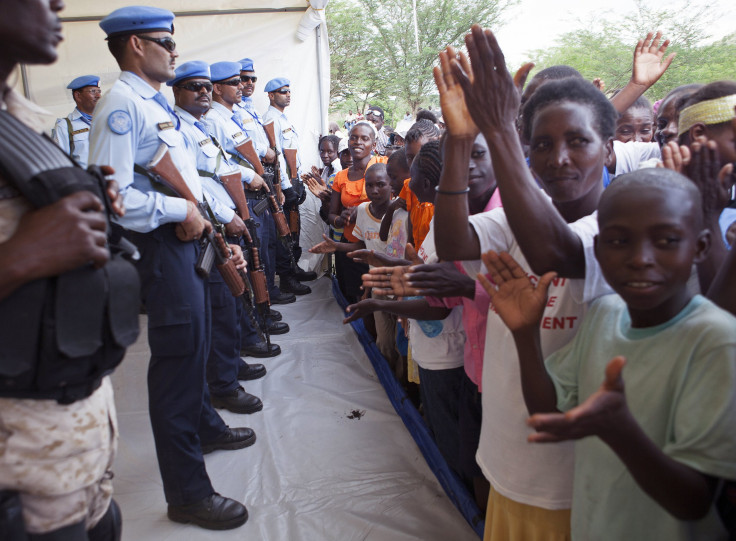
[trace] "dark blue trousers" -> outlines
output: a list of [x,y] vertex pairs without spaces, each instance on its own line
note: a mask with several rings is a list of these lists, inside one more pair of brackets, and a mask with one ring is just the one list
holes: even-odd
[[239,385],[237,377],[240,360],[240,352],[241,331],[238,310],[240,301],[233,296],[218,270],[214,266],[208,280],[209,291],[211,306],[212,332],[206,373],[210,392],[216,395],[223,395],[235,390]]
[[142,299],[148,314],[148,336],[151,353],[148,375],[149,412],[166,501],[171,504],[178,505],[193,503],[207,497],[214,492],[207,473],[201,449],[201,441],[214,440],[226,431],[227,427],[211,405],[205,378],[205,362],[209,348],[210,316],[209,298],[204,282],[195,272],[195,264],[199,250],[198,242],[181,242],[175,236],[173,224],[167,224],[149,233],[129,233],[128,237],[136,244],[142,256],[137,265],[140,274]]

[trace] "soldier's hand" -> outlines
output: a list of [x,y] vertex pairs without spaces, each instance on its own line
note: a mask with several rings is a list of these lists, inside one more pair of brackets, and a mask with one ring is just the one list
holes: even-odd
[[285,197],[283,191],[283,190],[278,193],[278,200],[279,204],[283,206],[283,205],[285,201]]
[[269,148],[266,153],[263,159],[264,162],[269,163],[274,163],[276,159],[276,155],[275,151],[271,148]]
[[178,224],[175,229],[177,238],[184,242],[199,239],[205,230],[211,231],[212,227],[210,223],[204,219],[197,207],[191,202],[187,200],[187,214],[186,219]]
[[248,189],[255,191],[258,191],[266,187],[266,183],[260,175],[256,174],[248,186]]
[[238,237],[242,236],[246,228],[245,224],[241,218],[236,214],[235,214],[231,222],[225,225],[225,231],[228,236]]
[[232,253],[232,260],[236,268],[242,270],[246,270],[247,263],[244,258],[242,250],[240,246],[236,244],[227,244]]
[[93,193],[81,191],[60,199],[55,203],[23,215],[15,233],[3,246],[15,254],[17,258],[26,259],[32,264],[27,275],[32,279],[57,275],[88,264],[101,268],[109,259],[109,251],[106,245],[106,233],[107,221],[103,211],[103,204]]
[[[125,215],[125,209],[123,199],[119,191],[118,182],[111,178],[108,178],[106,184],[106,190],[110,203],[111,209],[119,218]],[[114,170],[111,166],[100,166],[101,173],[102,171],[106,178],[114,175]]]

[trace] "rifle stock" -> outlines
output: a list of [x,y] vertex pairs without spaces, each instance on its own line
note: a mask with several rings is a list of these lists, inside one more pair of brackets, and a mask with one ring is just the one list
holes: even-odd
[[200,203],[195,197],[171,158],[167,145],[162,143],[158,148],[151,161],[147,164],[146,168],[154,174],[158,180],[174,191],[178,195],[199,207]]
[[275,133],[274,121],[270,121],[263,126],[269,142],[270,147],[273,149],[276,155],[274,164],[275,174],[274,185],[275,193],[281,198],[281,182],[279,157],[280,153],[277,147]]
[[283,149],[284,158],[286,162],[289,175],[288,175],[293,184],[295,179],[298,177],[297,160],[297,149]]
[[252,165],[258,175],[263,176],[264,170],[256,151],[252,140],[249,137],[246,141],[235,147],[238,152]]

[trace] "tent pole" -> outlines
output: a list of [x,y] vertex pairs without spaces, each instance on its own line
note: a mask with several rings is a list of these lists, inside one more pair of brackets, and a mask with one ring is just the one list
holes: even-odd
[[328,133],[327,124],[327,116],[324,110],[324,104],[323,73],[323,64],[321,50],[321,24],[316,27],[316,48],[317,56],[318,78],[319,109],[320,115],[321,134],[324,135]]
[[[288,7],[275,9],[269,8],[235,9],[217,10],[187,11],[175,11],[173,12],[176,17],[201,16],[220,15],[256,14],[263,13],[290,12],[305,12],[309,7]],[[62,23],[73,22],[93,22],[102,20],[106,15],[97,15],[95,16],[84,16],[62,17],[60,19]]]

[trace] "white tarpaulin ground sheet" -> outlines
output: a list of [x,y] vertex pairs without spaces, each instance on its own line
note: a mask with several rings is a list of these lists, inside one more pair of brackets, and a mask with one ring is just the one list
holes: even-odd
[[226,532],[212,532],[168,521],[147,410],[146,374],[149,355],[145,331],[146,320],[142,315],[143,333],[113,377],[118,411],[120,442],[115,466],[114,490],[124,516],[123,540],[190,540],[321,541],[478,540],[476,535],[445,494],[389,400],[352,328],[342,324],[343,314],[332,296],[330,280],[323,278],[311,284],[313,292],[292,304],[278,307],[292,331],[274,339],[284,350],[280,356],[263,361],[269,372],[263,379],[245,383],[246,390],[262,398],[265,409],[253,415],[239,415],[219,410],[228,425],[253,427],[258,439],[252,447],[235,451],[218,451],[206,456],[207,469],[216,491],[245,503],[251,517],[242,528]]

